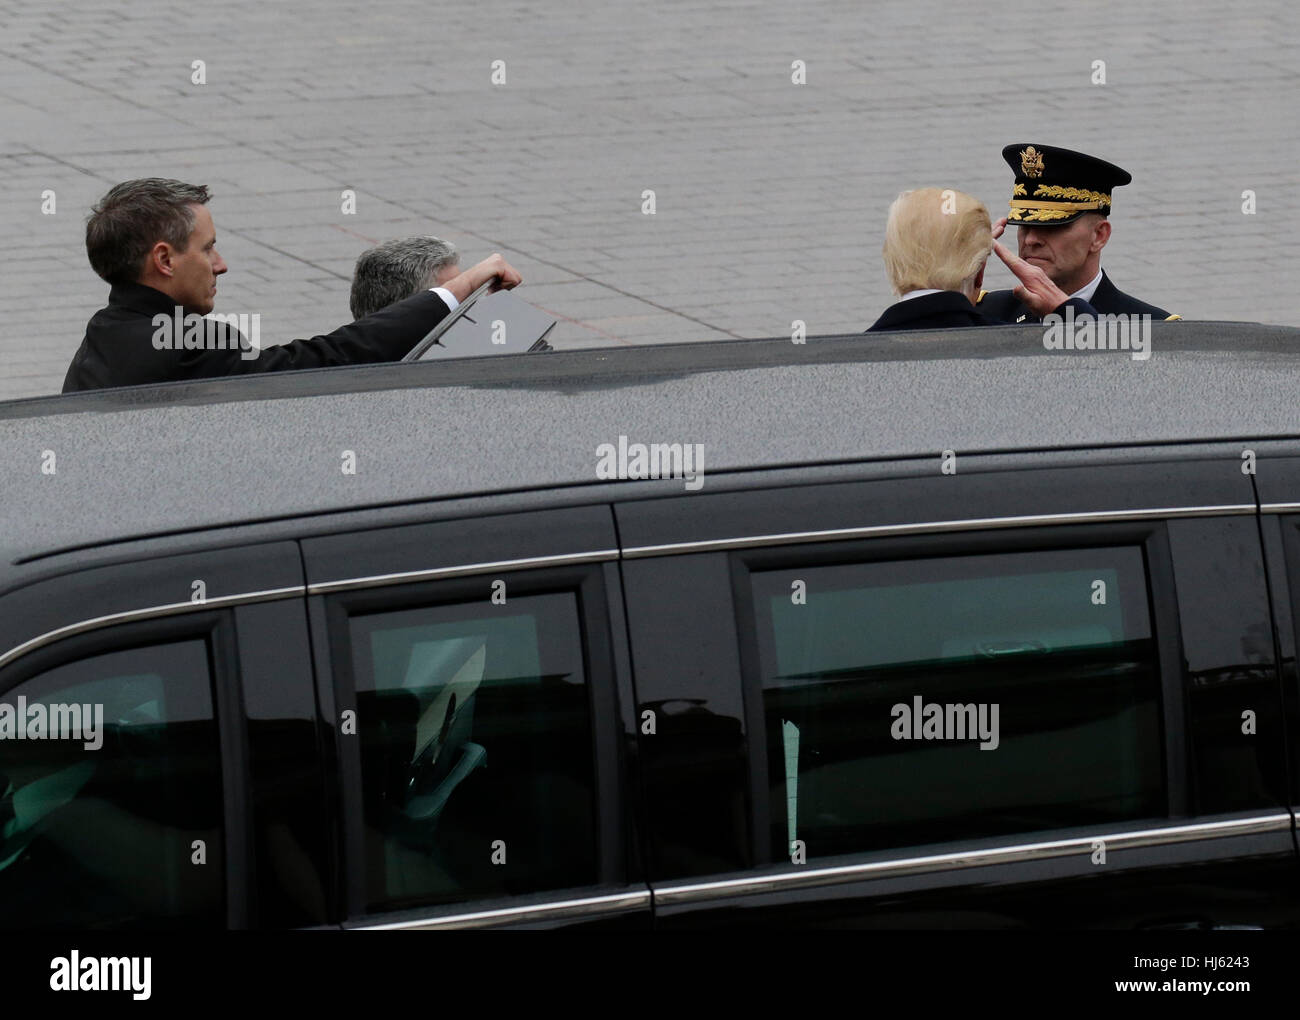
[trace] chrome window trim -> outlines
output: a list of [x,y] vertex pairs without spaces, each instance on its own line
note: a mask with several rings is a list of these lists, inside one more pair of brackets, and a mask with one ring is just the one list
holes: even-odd
[[[201,603],[183,602],[147,607],[83,620],[36,636],[0,654],[0,670],[24,655],[66,637],[116,624],[208,609],[293,597],[306,594],[316,595],[425,580],[441,579],[506,570],[565,565],[777,545],[845,540],[849,539],[1062,524],[1117,522],[1181,517],[1255,514],[1253,503],[1191,507],[1175,507],[968,519],[804,532],[796,532],[593,551],[460,565],[344,579],[210,598]],[[1300,504],[1266,504],[1267,512],[1278,513],[1300,508]]]
[[1123,511],[1101,511],[966,519],[801,532],[777,533],[755,536],[631,547],[623,549],[623,558],[627,559],[811,542],[838,541],[859,538],[912,535],[948,531],[959,532],[971,530],[1087,523],[1117,522],[1200,516],[1221,516],[1255,514],[1255,504],[1233,504],[1193,507],[1146,508]]
[[0,669],[26,654],[66,637],[118,624],[204,610],[294,597],[381,586],[425,579],[448,578],[506,570],[618,560],[618,550],[607,549],[587,552],[468,564],[424,570],[370,576],[206,598],[203,602],[181,602],[145,607],[82,620],[38,635],[12,648],[0,656]]
[[190,601],[166,604],[125,611],[87,619],[46,632],[17,645],[0,656],[0,670],[22,656],[61,639],[116,624],[238,605],[283,599],[305,594],[305,586],[298,585],[274,589],[207,598],[198,602]]
[[[655,885],[653,900],[663,904],[680,904],[858,881],[1048,859],[1091,852],[1096,841],[1103,840],[1108,851],[1172,845],[1200,840],[1289,832],[1297,820],[1290,811],[1235,819],[1108,833],[1028,844],[1014,844],[978,850],[887,860],[718,881]],[[648,907],[653,899],[649,889],[617,894],[422,918],[397,923],[348,926],[348,930],[426,930],[579,918]]]
[[535,922],[576,918],[626,912],[650,907],[652,897],[648,888],[615,894],[568,899],[524,906],[491,909],[384,924],[347,925],[344,930],[436,930],[446,928],[465,928],[482,927],[506,923]]
[[1061,840],[1005,846],[918,857],[895,858],[858,864],[790,871],[728,880],[655,885],[656,903],[675,904],[867,880],[1049,859],[1091,852],[1096,841],[1103,841],[1107,851],[1170,845],[1198,840],[1291,831],[1294,819],[1290,811],[1230,820],[1100,834]]
[[430,580],[544,566],[557,566],[618,560],[618,549],[605,549],[582,553],[562,554],[416,570],[307,584],[307,594],[316,595],[425,580]]
[[1261,504],[1260,509],[1261,513],[1270,514],[1282,514],[1300,511],[1300,503],[1286,502],[1288,503],[1269,503]]

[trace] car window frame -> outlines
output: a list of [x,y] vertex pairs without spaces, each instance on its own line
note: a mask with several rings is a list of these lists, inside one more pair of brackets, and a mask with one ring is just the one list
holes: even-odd
[[[840,566],[884,561],[899,562],[931,557],[956,558],[967,556],[1123,546],[1139,546],[1143,557],[1148,611],[1160,680],[1160,715],[1165,785],[1165,820],[1187,817],[1189,800],[1186,737],[1186,703],[1181,681],[1181,641],[1171,556],[1163,523],[1080,524],[1022,530],[1000,529],[935,533],[909,537],[758,547],[730,553],[729,566],[736,616],[747,733],[766,734],[759,649],[758,618],[753,601],[750,577],[753,572],[803,567]],[[752,852],[756,868],[778,866],[771,853],[769,804],[764,792],[769,789],[766,741],[751,736],[749,747]],[[937,844],[895,847],[888,852],[901,857]],[[989,842],[1014,843],[1018,836],[1011,834]]]
[[0,697],[29,679],[56,668],[106,654],[201,638],[207,648],[211,702],[219,756],[218,769],[221,786],[223,929],[246,928],[249,919],[252,890],[250,879],[252,834],[247,823],[247,772],[238,650],[233,609],[198,609],[192,612],[117,624],[76,634],[36,648],[8,664],[0,673]]
[[[599,562],[507,570],[399,584],[377,584],[308,597],[316,625],[323,630],[322,649],[328,653],[328,670],[317,669],[318,685],[331,744],[337,801],[337,842],[339,857],[340,923],[347,927],[468,925],[516,922],[515,914],[534,913],[545,919],[548,905],[609,898],[616,908],[621,896],[630,904],[636,896],[618,892],[638,885],[631,859],[628,780],[618,730],[620,703],[608,576]],[[570,592],[575,595],[592,737],[592,796],[596,873],[594,882],[575,889],[549,890],[501,899],[477,899],[372,912],[366,910],[362,828],[363,820],[359,741],[347,745],[339,723],[345,710],[356,710],[349,619],[360,613],[395,612],[427,606],[489,603],[491,581],[505,580],[507,597]]]

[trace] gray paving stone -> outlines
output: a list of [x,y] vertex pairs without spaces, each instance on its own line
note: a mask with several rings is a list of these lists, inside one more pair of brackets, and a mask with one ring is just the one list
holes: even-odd
[[[112,182],[136,176],[175,176],[211,185],[220,247],[232,270],[221,282],[219,310],[261,309],[266,339],[283,340],[328,331],[346,319],[348,278],[357,255],[377,239],[429,232],[455,241],[468,263],[499,249],[523,271],[529,296],[562,320],[552,335],[557,348],[787,333],[791,317],[806,318],[811,333],[861,330],[891,300],[878,254],[886,207],[901,189],[928,184],[962,187],[1001,215],[1010,191],[1001,145],[1034,138],[1093,151],[1131,169],[1136,179],[1116,197],[1115,235],[1103,261],[1121,287],[1189,316],[1300,324],[1295,287],[1300,217],[1294,193],[1300,129],[1295,113],[1300,15],[1288,0],[1068,4],[1061,0],[995,0],[976,9],[941,0],[865,5],[855,0],[817,0],[801,5],[728,0],[614,7],[591,0],[521,10],[498,0],[455,8],[388,0],[359,9],[340,0],[232,1],[198,21],[159,0],[66,0],[55,7],[0,1],[0,316],[0,399],[57,391],[89,317],[108,293],[84,261],[84,216]],[[1106,26],[1035,50],[1017,41],[1026,24],[1074,24]],[[357,216],[340,215],[339,191],[357,190]],[[58,215],[40,215],[40,191],[57,192]],[[642,189],[656,190],[658,214],[640,215]],[[1243,189],[1256,190],[1259,214],[1240,214]],[[191,60],[207,61],[208,84],[190,83]],[[807,61],[807,85],[789,82],[793,59]],[[491,61],[506,60],[507,84],[490,84]],[[1094,59],[1106,60],[1107,84],[1089,82]],[[988,282],[1004,287],[1011,277],[994,262]]]

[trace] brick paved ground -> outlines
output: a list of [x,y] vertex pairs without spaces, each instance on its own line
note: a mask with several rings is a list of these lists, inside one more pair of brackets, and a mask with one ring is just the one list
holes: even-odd
[[[1154,0],[1144,4],[927,0],[760,3],[483,2],[449,7],[404,1],[228,2],[183,10],[151,0],[64,0],[50,4],[0,1],[0,399],[56,392],[90,315],[108,294],[86,263],[82,227],[89,207],[113,182],[136,176],[172,176],[212,186],[220,250],[232,269],[221,281],[217,310],[261,312],[263,342],[322,333],[347,320],[347,287],[355,256],[374,240],[430,232],[457,242],[470,262],[499,249],[525,274],[524,297],[562,317],[552,341],[565,347],[787,334],[796,317],[814,333],[862,330],[890,300],[878,252],[886,205],[902,187],[953,184],[1004,210],[1011,179],[998,154],[1003,143],[1034,139],[1090,150],[1131,169],[1136,181],[1119,193],[1106,267],[1122,289],[1190,316],[1298,324],[1300,15],[1291,1]],[[340,214],[340,191],[357,190],[357,215]],[[206,61],[207,85],[191,85],[191,61]],[[1257,192],[1258,215],[1241,214],[1241,192]],[[791,84],[793,60],[807,62],[807,85]],[[656,191],[657,214],[642,215],[642,190]],[[1091,84],[1093,60],[1106,61],[1106,85]],[[506,85],[491,84],[492,61],[505,60]],[[40,212],[45,189],[56,192],[56,215]],[[989,274],[999,286],[1010,276],[998,265]]]

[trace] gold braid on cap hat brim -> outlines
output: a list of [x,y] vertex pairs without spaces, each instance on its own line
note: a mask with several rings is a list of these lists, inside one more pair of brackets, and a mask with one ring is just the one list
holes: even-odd
[[1031,209],[1023,210],[1013,207],[1008,215],[1008,220],[1012,222],[1039,221],[1051,221],[1065,219],[1077,215],[1077,211],[1041,209]]
[[[1033,200],[1022,199],[1018,201],[1014,198],[1009,204],[1011,209],[1008,219],[1014,221],[1034,221],[1047,222],[1069,218],[1083,211],[1094,211],[1105,207],[1108,212],[1111,202],[1111,194],[1086,189],[1055,185],[1036,185]],[[1013,187],[1013,196],[1026,195],[1025,185],[1017,182]],[[1069,199],[1069,201],[1045,201],[1049,198]]]
[[1078,188],[1055,185],[1038,185],[1035,190],[1034,197],[1065,199],[1075,201],[1111,204],[1111,194]]

